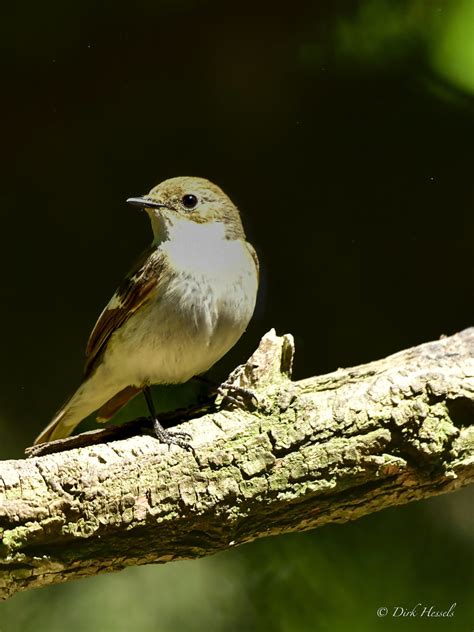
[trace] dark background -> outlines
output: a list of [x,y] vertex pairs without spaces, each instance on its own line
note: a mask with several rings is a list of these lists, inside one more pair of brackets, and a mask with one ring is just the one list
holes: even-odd
[[[85,343],[96,318],[133,261],[152,238],[147,218],[125,204],[126,197],[142,194],[163,179],[177,175],[199,175],[217,182],[241,208],[248,235],[258,250],[263,266],[262,290],[255,318],[244,337],[216,370],[221,375],[246,358],[269,327],[294,333],[297,345],[295,379],[369,361],[474,324],[473,202],[474,82],[474,0],[339,0],[223,3],[186,0],[123,2],[35,3],[30,0],[5,7],[1,30],[2,113],[0,293],[2,344],[0,404],[0,456],[17,459],[79,381]],[[386,511],[343,526],[332,525],[309,533],[272,538],[201,561],[135,569],[20,595],[0,607],[0,630],[99,630],[217,631],[250,630],[302,631],[471,629],[474,624],[472,593],[474,563],[472,494],[468,491]],[[457,603],[453,620],[376,618],[377,607],[414,607],[418,602],[444,610]]]

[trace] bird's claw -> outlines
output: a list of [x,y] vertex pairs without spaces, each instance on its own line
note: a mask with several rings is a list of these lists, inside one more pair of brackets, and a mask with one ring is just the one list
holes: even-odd
[[192,437],[188,432],[177,430],[170,431],[162,427],[158,420],[154,420],[153,427],[155,435],[160,442],[169,445],[167,446],[175,445],[187,450],[194,452],[194,450],[190,442]]
[[218,394],[222,396],[223,402],[227,401],[235,406],[247,408],[251,406],[255,408],[258,406],[258,398],[256,394],[253,390],[233,384],[227,381],[218,386]]

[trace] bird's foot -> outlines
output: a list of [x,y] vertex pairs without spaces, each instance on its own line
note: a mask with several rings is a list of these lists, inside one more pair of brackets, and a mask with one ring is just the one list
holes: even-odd
[[158,419],[154,419],[153,423],[153,427],[155,435],[160,442],[169,445],[167,446],[176,445],[186,450],[194,452],[194,449],[190,443],[191,435],[185,431],[175,430],[171,431],[163,428]]
[[237,369],[232,372],[228,379],[219,386],[217,390],[218,394],[222,396],[223,400],[223,403],[228,402],[235,406],[242,408],[254,408],[258,406],[258,398],[255,392],[251,389],[235,384],[234,381],[243,369],[243,367],[237,367]]

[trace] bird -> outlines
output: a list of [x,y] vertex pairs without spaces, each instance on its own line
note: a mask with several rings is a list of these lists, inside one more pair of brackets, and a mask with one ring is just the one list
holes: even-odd
[[153,384],[180,384],[206,372],[235,345],[245,331],[254,312],[259,282],[259,261],[255,250],[246,237],[239,210],[221,188],[204,178],[187,176],[166,179],[143,196],[127,198],[127,202],[146,211],[151,222],[153,241],[121,284],[98,318],[86,345],[86,358],[82,382],[35,440],[35,445],[68,437],[80,422],[95,411],[98,421],[108,421],[129,401],[139,393],[144,393],[157,438],[164,443],[185,446],[184,433],[163,429],[156,414],[150,388]]

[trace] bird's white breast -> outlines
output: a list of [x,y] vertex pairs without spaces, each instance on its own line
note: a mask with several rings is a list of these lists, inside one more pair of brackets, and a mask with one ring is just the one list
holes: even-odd
[[125,325],[115,347],[115,352],[123,358],[124,373],[123,380],[130,384],[157,383],[181,383],[207,370],[235,344],[245,330],[254,310],[258,283],[256,267],[244,240],[225,240],[224,226],[218,223],[200,224],[191,221],[181,223],[169,234],[169,240],[159,244],[168,262],[172,274],[167,274],[159,281],[156,299],[139,310]]

